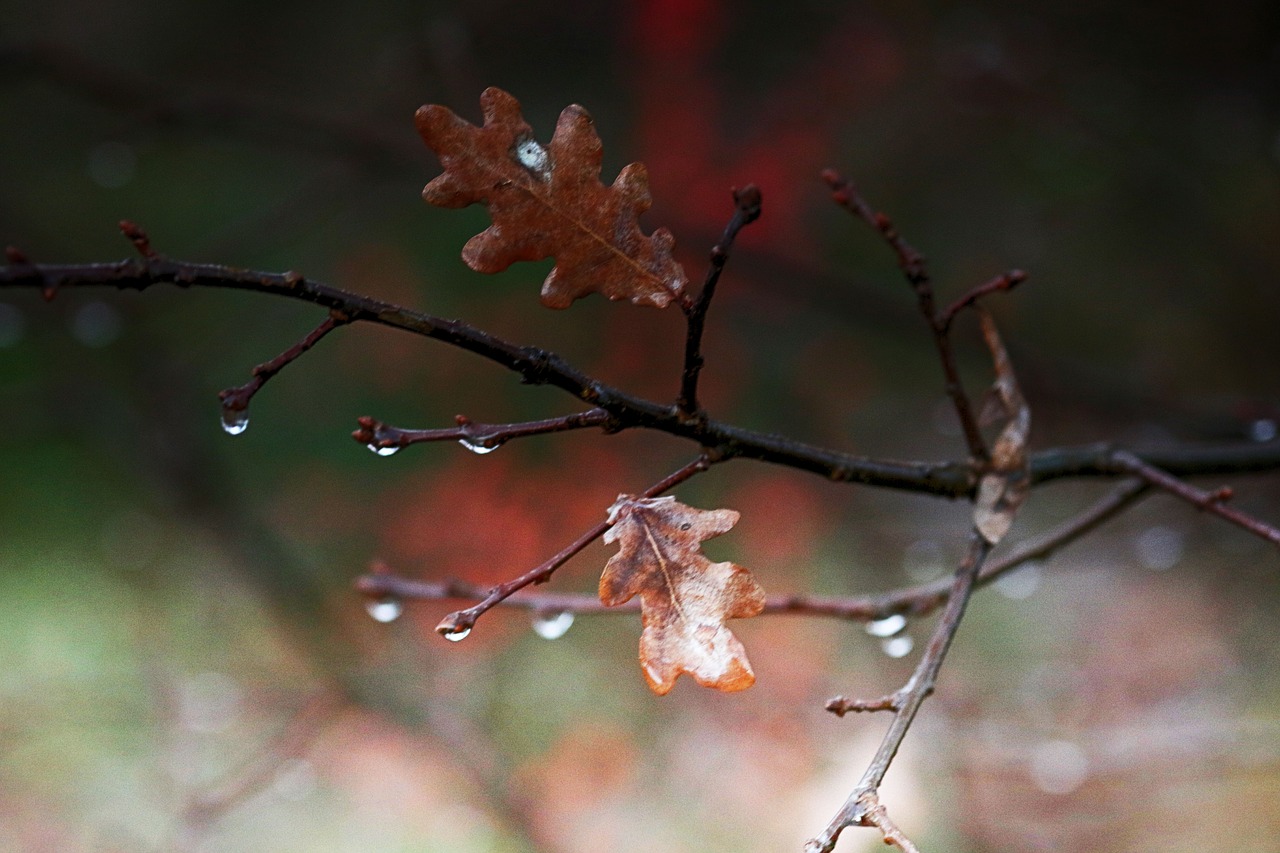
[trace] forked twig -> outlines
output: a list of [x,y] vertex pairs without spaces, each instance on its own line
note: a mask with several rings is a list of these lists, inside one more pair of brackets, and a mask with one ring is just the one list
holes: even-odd
[[274,358],[252,368],[250,381],[243,385],[223,390],[219,394],[222,411],[222,422],[224,430],[234,435],[244,431],[248,424],[247,410],[254,396],[264,384],[288,365],[310,349],[335,328],[350,322],[350,318],[335,309],[331,309],[329,316],[298,342]]
[[1235,495],[1231,488],[1225,486],[1211,492],[1197,488],[1149,463],[1129,451],[1118,450],[1113,453],[1113,458],[1120,469],[1138,476],[1150,484],[1186,501],[1199,509],[1216,515],[1275,545],[1280,545],[1280,529],[1226,504]]
[[[436,632],[449,639],[458,640],[467,635],[479,617],[493,607],[527,586],[546,582],[558,568],[610,529],[611,522],[606,519],[585,532],[580,537],[543,563],[511,580],[493,587],[481,601],[471,607],[450,613],[435,628]],[[697,458],[653,485],[641,493],[641,497],[655,497],[684,482],[696,474],[705,471],[718,460],[704,452]]]
[[832,191],[833,200],[878,231],[897,256],[899,266],[916,295],[919,308],[932,333],[945,378],[945,389],[957,414],[970,455],[978,464],[988,460],[988,451],[976,418],[960,377],[948,331],[949,321],[944,323],[936,311],[934,293],[924,256],[908,243],[899,233],[888,216],[872,209],[851,181],[832,169],[822,172],[822,177]]
[[971,534],[969,551],[956,573],[946,607],[911,677],[891,701],[892,721],[877,751],[857,785],[823,832],[806,844],[805,853],[831,853],[843,829],[852,826],[876,826],[881,828],[887,841],[892,842],[886,828],[908,844],[882,811],[876,811],[879,804],[876,794],[885,775],[924,700],[933,692],[938,672],[955,635],[982,565],[992,546],[976,531]]
[[704,362],[701,345],[706,316],[719,279],[738,233],[742,228],[758,219],[761,213],[762,197],[759,188],[752,183],[733,191],[735,210],[719,242],[712,248],[709,268],[702,289],[691,306],[686,309],[687,331],[683,371],[677,409],[684,416],[691,417],[697,414],[701,408],[697,398],[697,384]]

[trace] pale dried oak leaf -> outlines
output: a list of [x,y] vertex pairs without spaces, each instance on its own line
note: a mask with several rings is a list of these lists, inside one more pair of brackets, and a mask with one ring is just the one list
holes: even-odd
[[672,256],[674,237],[661,227],[648,237],[641,231],[637,217],[651,206],[646,169],[638,162],[625,167],[610,188],[599,182],[603,148],[587,111],[575,104],[562,111],[549,147],[538,142],[522,116],[518,101],[503,90],[489,87],[481,96],[484,124],[478,128],[441,105],[425,105],[416,112],[416,125],[423,140],[438,155],[445,172],[426,185],[422,196],[433,205],[455,208],[481,202],[487,206],[493,225],[467,242],[462,257],[473,270],[498,273],[514,262],[555,257],[556,264],[542,287],[542,303],[551,308],[567,308],[573,301],[596,291],[613,300],[627,299],[636,304],[663,307],[682,297],[688,284],[684,271]]
[[1009,530],[1030,489],[1030,475],[1027,448],[1030,425],[1030,410],[1021,392],[1008,355],[992,316],[979,306],[978,311],[984,340],[992,356],[995,376],[988,400],[988,406],[997,418],[1004,420],[1005,424],[992,449],[991,468],[980,480],[974,510],[974,524],[989,544],[997,544]]
[[607,563],[599,584],[599,597],[606,606],[620,605],[638,594],[641,599],[643,628],[639,657],[646,680],[655,694],[669,693],[680,673],[689,673],[701,685],[725,691],[741,690],[753,685],[755,677],[740,641],[724,626],[725,619],[757,616],[764,607],[765,595],[748,570],[729,562],[712,563],[701,551],[700,542],[731,530],[740,514],[730,509],[700,510],[677,502],[674,497],[648,498],[621,495],[608,512],[612,525],[604,536],[605,543],[620,542],[620,550]]

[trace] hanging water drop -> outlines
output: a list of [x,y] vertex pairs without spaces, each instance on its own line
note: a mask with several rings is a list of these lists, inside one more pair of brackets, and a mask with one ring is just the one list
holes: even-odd
[[221,425],[224,431],[230,435],[238,435],[244,432],[248,428],[249,421],[247,410],[223,407],[221,417]]
[[394,621],[403,613],[403,602],[395,597],[389,596],[381,598],[368,600],[366,604],[366,610],[373,619],[382,623],[389,623]]
[[907,625],[907,620],[902,614],[893,614],[883,619],[867,622],[864,628],[866,633],[874,637],[882,638],[893,637],[905,629]]
[[388,457],[400,451],[401,447],[397,445],[387,446],[381,446],[375,443],[370,443],[366,445],[369,450],[381,457]]
[[892,658],[902,658],[911,652],[914,646],[914,639],[908,635],[901,635],[884,639],[881,645],[882,651],[888,656]]
[[569,611],[538,613],[533,620],[533,629],[536,634],[544,639],[553,640],[564,636],[575,621],[575,615]]
[[483,440],[476,442],[464,438],[458,441],[464,447],[474,453],[481,455],[490,453],[497,449],[501,445],[501,441]]
[[462,628],[464,629],[451,631],[443,634],[444,638],[451,642],[459,642],[465,639],[471,632],[471,628]]

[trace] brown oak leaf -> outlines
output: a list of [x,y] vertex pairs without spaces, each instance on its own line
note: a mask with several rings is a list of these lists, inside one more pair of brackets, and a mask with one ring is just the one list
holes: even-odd
[[699,684],[727,692],[749,688],[756,679],[740,641],[724,626],[725,619],[758,616],[765,604],[764,592],[748,570],[729,562],[712,563],[701,553],[700,542],[731,530],[740,514],[730,509],[700,510],[677,502],[674,497],[642,498],[621,494],[609,511],[611,526],[604,537],[606,543],[621,541],[620,550],[607,563],[599,583],[599,597],[606,606],[620,605],[638,594],[641,598],[643,628],[638,659],[651,690],[661,695],[670,691],[680,673],[690,673]]
[[556,264],[542,287],[542,304],[563,309],[577,299],[596,291],[613,300],[627,299],[636,304],[664,307],[683,295],[688,282],[683,270],[672,256],[674,237],[663,227],[646,237],[637,219],[652,204],[644,165],[635,162],[623,169],[610,188],[599,182],[603,148],[587,111],[575,104],[562,111],[549,146],[539,143],[522,116],[518,101],[504,90],[489,87],[481,96],[484,124],[478,128],[441,105],[425,105],[416,112],[416,125],[423,140],[439,157],[445,172],[426,185],[422,196],[433,205],[456,208],[479,202],[487,205],[493,225],[467,242],[462,257],[471,268],[484,273],[498,273],[514,262],[555,257]]
[[992,357],[996,376],[988,398],[988,407],[994,416],[1006,422],[993,446],[990,470],[980,479],[974,510],[974,525],[985,539],[993,545],[1000,541],[1009,530],[1030,489],[1029,462],[1026,449],[1030,426],[1030,410],[1022,395],[1009,358],[992,317],[986,310],[977,307],[983,336]]

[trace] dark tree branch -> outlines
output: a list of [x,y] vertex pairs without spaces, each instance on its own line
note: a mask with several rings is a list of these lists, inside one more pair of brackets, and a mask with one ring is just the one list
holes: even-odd
[[[480,616],[518,591],[532,584],[545,583],[559,567],[605,533],[612,524],[607,519],[594,526],[569,545],[540,565],[511,580],[493,587],[480,602],[469,608],[451,613],[436,626],[435,631],[448,639],[460,640],[468,634]],[[717,460],[705,453],[642,492],[641,497],[655,497],[682,483],[696,474],[706,470]]]
[[760,218],[762,200],[760,190],[752,183],[742,188],[733,190],[735,210],[720,239],[711,252],[709,269],[702,289],[693,305],[686,310],[687,332],[681,388],[677,402],[677,410],[683,417],[694,418],[701,410],[697,397],[697,383],[705,361],[700,348],[705,326],[705,319],[719,279],[738,233],[742,228]]
[[509,440],[528,436],[567,431],[598,426],[608,429],[613,419],[605,409],[595,408],[586,411],[548,419],[516,423],[488,424],[474,422],[462,415],[456,416],[456,427],[424,430],[407,430],[388,425],[368,416],[358,418],[359,428],[351,434],[354,439],[380,455],[390,455],[402,448],[416,443],[446,441],[458,441],[474,452],[485,453],[496,449]]
[[[674,407],[641,398],[596,380],[553,353],[538,348],[517,345],[455,320],[448,320],[311,281],[297,272],[266,273],[208,264],[193,264],[162,257],[130,259],[114,263],[71,265],[13,263],[0,268],[0,287],[34,287],[48,294],[62,287],[104,286],[142,290],[157,284],[243,290],[297,299],[338,311],[352,322],[367,321],[438,340],[479,355],[519,374],[527,383],[551,385],[609,412],[620,429],[636,427],[658,430],[716,449],[722,458],[749,458],[816,473],[838,482],[849,482],[954,498],[972,496],[979,474],[970,462],[908,462],[874,459],[824,448],[711,420],[683,420]],[[1280,441],[1220,447],[1183,447],[1133,452],[1140,458],[1174,476],[1216,475],[1280,469]],[[1112,477],[1125,475],[1111,457],[1118,448],[1108,443],[1046,450],[1031,456],[1031,482],[1037,484],[1065,477]]]

